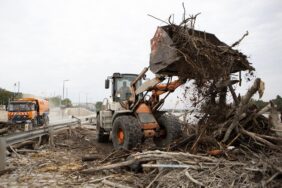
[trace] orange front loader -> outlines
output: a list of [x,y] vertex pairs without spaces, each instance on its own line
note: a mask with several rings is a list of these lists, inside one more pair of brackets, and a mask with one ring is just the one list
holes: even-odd
[[181,124],[177,118],[165,112],[159,110],[168,95],[180,86],[186,82],[186,80],[178,79],[172,81],[172,77],[156,76],[155,78],[142,83],[142,79],[149,68],[145,68],[139,75],[131,74],[125,74],[115,73],[106,80],[106,87],[108,89],[111,81],[111,97],[104,100],[102,110],[97,112],[97,138],[99,142],[107,142],[110,138],[111,134],[111,139],[115,148],[131,149],[144,142],[145,138],[152,138],[157,147],[165,147],[178,137],[181,135]]

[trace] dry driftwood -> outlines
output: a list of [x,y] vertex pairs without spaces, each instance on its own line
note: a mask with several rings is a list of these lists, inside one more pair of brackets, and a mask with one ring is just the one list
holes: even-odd
[[164,160],[175,161],[175,162],[180,161],[184,161],[192,158],[192,159],[196,161],[209,162],[214,162],[217,160],[212,158],[204,156],[198,155],[194,155],[189,153],[177,152],[166,152],[155,150],[157,151],[148,151],[146,152],[133,154],[128,157],[128,160],[121,162],[113,164],[109,164],[96,167],[91,169],[83,170],[82,173],[87,174],[92,174],[96,172],[96,171],[113,169],[123,167],[129,166],[136,163],[143,162],[160,160]]
[[132,187],[118,183],[114,182],[104,179],[102,182],[103,183],[106,185],[108,185],[112,187],[123,188],[132,188]]
[[7,168],[5,169],[0,171],[0,176],[7,173],[10,173],[16,169],[14,168]]
[[90,156],[91,155],[82,157],[82,161],[93,161],[101,158],[101,156],[97,155],[92,155]]
[[232,85],[229,85],[228,87],[230,91],[234,101],[235,105],[238,106],[239,105],[239,101],[237,96]]
[[13,145],[13,148],[17,149],[21,148],[25,146],[27,146],[32,145],[36,142],[32,140],[27,140],[29,141],[26,141],[16,144]]
[[256,113],[255,118],[256,118],[262,115],[267,112],[271,109],[271,104],[269,104],[267,105],[258,112]]
[[264,82],[259,78],[257,78],[251,88],[250,87],[246,94],[246,95],[242,97],[233,119],[232,123],[231,124],[228,128],[226,132],[222,141],[222,142],[226,142],[229,139],[230,135],[234,128],[239,126],[240,116],[245,112],[247,108],[247,104],[248,104],[252,96],[258,91],[261,97],[264,91]]
[[252,132],[246,131],[245,129],[241,128],[240,131],[244,134],[249,136],[255,140],[260,142],[266,145],[272,149],[274,149],[279,150],[280,148],[278,146],[263,138],[257,134]]
[[153,184],[164,172],[165,171],[161,170],[150,183],[147,187],[146,185],[146,188],[150,188]]
[[205,167],[202,166],[194,165],[178,164],[142,164],[142,167],[147,168],[175,168],[173,169],[178,168],[185,168],[183,169],[187,168],[196,169],[201,169]]
[[204,188],[204,184],[199,181],[195,179],[189,174],[188,169],[187,171],[186,169],[185,174],[189,179],[190,180],[196,184],[202,187],[203,186]]

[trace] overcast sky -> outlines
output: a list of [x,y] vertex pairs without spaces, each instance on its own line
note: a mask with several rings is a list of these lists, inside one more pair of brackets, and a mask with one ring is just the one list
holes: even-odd
[[218,38],[226,43],[231,44],[238,39],[248,30],[250,34],[243,40],[238,49],[250,57],[249,59],[257,70],[257,76],[262,78],[266,83],[266,91],[263,100],[268,100],[282,94],[281,63],[282,57],[281,53],[282,45],[282,0],[200,0],[142,0],[138,1],[130,0],[105,0],[101,1],[89,0],[0,0],[0,87],[14,91],[14,83],[20,81],[21,92],[44,96],[62,95],[63,80],[70,79],[66,84],[68,95],[73,101],[78,101],[80,95],[81,101],[85,101],[87,95],[90,102],[104,99],[106,93],[103,80],[114,72],[123,72],[138,73],[149,64],[150,40],[155,32],[157,27],[164,24],[146,15],[150,14],[165,20],[174,13],[176,23],[181,20],[183,11],[181,3],[185,2],[187,13],[194,14],[201,12],[195,28],[216,34]]

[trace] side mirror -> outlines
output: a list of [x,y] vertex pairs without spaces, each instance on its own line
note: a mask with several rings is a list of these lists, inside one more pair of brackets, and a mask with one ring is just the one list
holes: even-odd
[[105,82],[105,89],[108,89],[109,87],[110,82],[109,79],[106,79]]

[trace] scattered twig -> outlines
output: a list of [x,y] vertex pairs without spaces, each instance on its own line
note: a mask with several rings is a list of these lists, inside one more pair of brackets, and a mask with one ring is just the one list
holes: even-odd
[[186,20],[186,11],[185,7],[184,2],[182,2],[183,12],[183,18],[181,19]]
[[161,170],[150,183],[146,188],[150,188],[153,184],[164,172],[165,171]]
[[204,184],[195,179],[189,174],[188,169],[187,171],[186,169],[185,174],[188,178],[190,180],[196,184],[204,187]]
[[103,183],[107,185],[112,187],[123,188],[132,188],[132,187],[118,183],[109,181],[109,180],[104,179],[102,182]]
[[272,143],[264,139],[256,134],[245,130],[246,129],[241,128],[240,131],[244,134],[249,136],[255,140],[256,140],[268,146],[272,149],[276,149],[277,150],[282,149],[280,148],[276,145],[275,145]]
[[86,156],[82,157],[82,161],[93,161],[101,158],[100,157],[99,155],[92,155],[90,156]]
[[247,36],[249,36],[247,35],[249,34],[247,30],[246,33],[237,41],[231,45],[231,49],[232,48],[240,44],[241,41]]
[[156,17],[149,14],[147,15],[149,16],[164,23],[169,25],[169,23]]
[[9,146],[10,149],[15,153],[18,158],[20,158],[20,156],[15,150],[12,146]]

